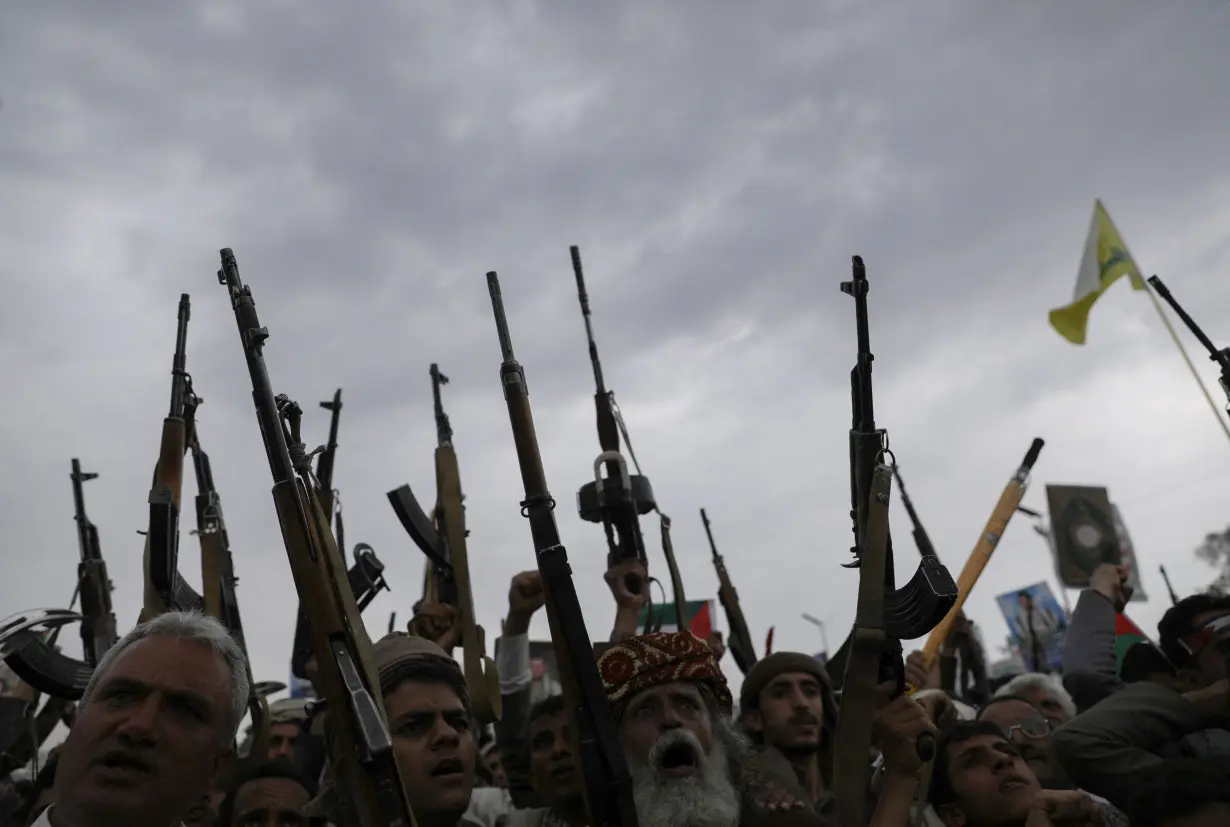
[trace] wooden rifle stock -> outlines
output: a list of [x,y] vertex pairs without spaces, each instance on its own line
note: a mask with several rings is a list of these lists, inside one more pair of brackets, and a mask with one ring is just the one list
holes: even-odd
[[452,441],[452,432],[440,400],[440,385],[448,382],[434,363],[431,367],[439,439],[435,454],[435,463],[439,521],[443,526],[443,536],[450,555],[456,590],[458,617],[461,627],[464,671],[474,713],[480,724],[485,726],[497,722],[501,716],[500,678],[495,664],[486,654],[483,628],[477,624],[471,587],[466,526],[458,458]]
[[730,630],[727,646],[742,674],[747,675],[757,660],[754,647],[736,590],[727,571],[722,557],[717,550],[706,511],[702,508],[700,513],[711,550],[714,566],[719,579],[719,587],[718,596],[725,612]]
[[364,827],[404,827],[415,823],[398,770],[369,639],[340,554],[332,536],[328,515],[322,510],[312,477],[310,456],[300,440],[300,408],[284,396],[274,396],[262,350],[269,334],[260,324],[250,289],[242,283],[232,250],[223,249],[218,279],[228,289],[252,384],[257,416],[274,482],[272,494],[300,603],[308,618],[318,667],[316,682],[328,711],[326,728],[338,799],[336,822]]
[[633,827],[638,824],[629,772],[619,744],[615,717],[601,680],[568,563],[566,550],[561,544],[553,512],[555,502],[548,490],[522,366],[515,359],[496,272],[486,274],[502,355],[500,374],[525,493],[521,514],[529,519],[544,591],[545,603],[564,696],[571,716],[570,737],[582,771],[589,827]]

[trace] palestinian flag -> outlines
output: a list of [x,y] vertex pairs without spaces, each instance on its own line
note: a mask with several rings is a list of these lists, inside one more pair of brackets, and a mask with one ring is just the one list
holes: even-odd
[[1122,612],[1116,615],[1115,631],[1117,635],[1114,644],[1117,672],[1121,670],[1125,656],[1130,647],[1140,642],[1152,644],[1152,642],[1136,624]]
[[[689,619],[689,630],[701,640],[707,640],[714,630],[713,621],[716,610],[716,600],[711,599],[706,601],[688,601],[686,605],[686,613]],[[661,622],[661,632],[675,632],[679,630],[674,601],[663,604],[656,604],[652,606],[653,613],[651,627],[656,627]],[[644,629],[649,618],[647,605],[641,612],[638,620],[639,628]]]

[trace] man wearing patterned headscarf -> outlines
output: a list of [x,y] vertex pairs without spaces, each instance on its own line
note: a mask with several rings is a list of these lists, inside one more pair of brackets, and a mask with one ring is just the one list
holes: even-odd
[[[817,817],[803,802],[777,791],[767,806],[757,794],[756,770],[748,764],[749,744],[731,723],[732,695],[709,646],[687,631],[675,633],[655,633],[629,638],[606,649],[599,659],[599,670],[617,720],[621,744],[633,778],[637,814],[642,827],[737,827],[760,821],[763,816],[783,816],[781,823],[815,824]],[[777,818],[767,818],[765,823],[778,823]]]

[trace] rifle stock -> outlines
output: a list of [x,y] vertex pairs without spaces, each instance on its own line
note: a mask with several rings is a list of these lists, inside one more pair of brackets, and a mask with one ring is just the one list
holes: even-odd
[[736,590],[727,571],[723,558],[717,550],[706,511],[702,508],[700,513],[713,558],[713,563],[719,579],[719,587],[718,596],[724,610],[730,630],[727,646],[735,660],[738,668],[746,676],[757,661],[754,647]]
[[520,511],[529,520],[544,591],[546,608],[563,691],[572,721],[573,754],[578,756],[583,774],[586,805],[591,827],[633,827],[638,824],[629,772],[619,744],[615,718],[601,680],[572,577],[566,550],[561,543],[553,512],[555,502],[548,490],[522,366],[515,359],[496,272],[486,274],[502,356],[500,374],[525,493]]
[[338,823],[356,823],[362,827],[401,827],[415,823],[397,765],[369,640],[326,515],[316,494],[310,459],[300,437],[301,409],[283,395],[275,398],[262,352],[269,331],[261,326],[250,289],[242,283],[232,250],[222,249],[219,282],[227,287],[253,387],[253,398],[273,480],[272,494],[297,591],[309,620],[318,667],[316,681],[329,711],[326,723],[339,800]]

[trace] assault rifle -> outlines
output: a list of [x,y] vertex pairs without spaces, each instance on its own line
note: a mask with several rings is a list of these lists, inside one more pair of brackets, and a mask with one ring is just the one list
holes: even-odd
[[332,822],[370,827],[404,827],[415,824],[396,761],[369,639],[331,531],[329,516],[322,509],[311,467],[311,457],[301,440],[301,408],[282,394],[275,398],[262,351],[270,332],[260,324],[250,288],[242,284],[233,252],[223,248],[218,280],[228,289],[252,385],[257,417],[274,483],[272,493],[300,603],[308,614],[317,661],[315,683],[327,708],[331,764],[337,781],[338,811]]
[[81,601],[81,634],[83,646],[83,660],[78,660],[56,651],[53,644],[40,635],[31,633],[21,635],[8,644],[9,654],[5,661],[21,679],[37,690],[56,698],[74,700],[80,699],[98,662],[117,639],[116,622],[111,603],[112,584],[109,579],[101,550],[97,528],[85,512],[83,483],[98,478],[98,473],[81,472],[80,461],[74,457],[71,461],[71,476],[80,560],[78,567],[78,591]]
[[316,475],[320,488],[319,495],[322,506],[331,519],[336,511],[337,529],[336,536],[340,548],[345,548],[342,535],[340,506],[335,509],[336,493],[333,482],[334,467],[338,444],[337,440],[340,415],[343,406],[341,397],[342,389],[338,388],[334,394],[332,400],[320,402],[320,407],[331,412],[328,441],[317,459]]
[[440,595],[454,598],[450,605],[458,611],[456,622],[461,624],[461,644],[463,648],[463,666],[475,716],[482,726],[494,723],[501,717],[501,696],[498,672],[494,663],[485,653],[485,635],[475,616],[471,586],[464,507],[459,468],[450,421],[442,406],[441,389],[449,381],[434,362],[429,370],[432,383],[434,415],[437,432],[437,447],[435,453],[437,500],[435,526],[427,517],[407,484],[387,494],[389,501],[403,526],[432,563],[437,556],[450,565],[437,568],[450,581],[448,585],[451,595]]
[[714,566],[719,579],[719,588],[718,597],[724,609],[730,630],[727,645],[741,672],[746,676],[757,661],[754,647],[736,590],[727,571],[723,558],[717,550],[706,511],[702,508],[700,513],[712,554]]
[[[226,627],[247,658],[248,652],[236,592],[238,578],[234,572],[233,558],[219,494],[216,489],[209,457],[200,444],[198,427],[194,416],[188,435],[188,446],[191,453],[198,492],[195,499],[196,529],[201,551],[202,587],[201,606],[205,614],[215,618]],[[267,702],[251,675],[249,662],[249,710],[251,715],[253,739],[246,759],[250,765],[262,762],[267,758],[270,738],[270,721]],[[191,395],[194,407],[202,402],[201,398]],[[176,569],[175,576],[181,584],[183,580]],[[176,591],[190,590],[185,585]]]
[[191,384],[186,369],[186,346],[187,328],[190,316],[190,297],[186,293],[181,295],[178,311],[178,324],[172,371],[171,396],[168,415],[164,420],[160,444],[159,456],[149,497],[149,517],[145,557],[147,583],[142,621],[177,607],[200,608],[200,596],[190,589],[178,575],[177,564],[179,537],[179,518],[188,426],[188,419],[195,410],[195,402],[191,400]]
[[[613,392],[607,389],[593,333],[589,301],[585,285],[579,247],[571,246],[570,251],[585,328],[596,389],[594,397],[599,441],[601,452],[593,463],[594,481],[581,487],[577,494],[578,512],[583,520],[603,524],[608,547],[608,569],[625,560],[637,559],[649,570],[644,541],[638,518],[655,509],[656,505],[652,488],[646,477],[629,473],[626,461],[620,451],[619,431],[613,406]],[[629,574],[625,580],[625,586],[631,594],[649,596],[648,585],[638,576]],[[603,465],[606,469],[605,479],[602,472]]]
[[[867,304],[868,283],[862,258],[853,256],[853,280],[841,283],[841,290],[855,299],[857,339],[857,362],[851,372],[852,422],[849,439],[854,561],[847,566],[861,569],[855,622],[850,638],[838,723],[835,789],[841,824],[858,827],[866,824],[867,755],[870,745],[877,684],[892,680],[900,694],[906,690],[901,640],[918,638],[939,624],[957,599],[957,589],[949,573],[934,555],[924,556],[910,582],[899,590],[895,586],[892,546],[888,522],[888,507],[892,484],[891,458],[886,431],[875,425],[871,375],[873,356],[870,349]],[[926,735],[916,744],[921,758],[928,761],[934,753],[934,739]]]
[[[177,493],[174,521],[175,528],[170,543],[152,542],[150,546],[149,576],[160,601],[159,611],[182,611],[205,612],[205,598],[189,585],[178,569],[179,535],[178,524],[178,503],[182,495],[182,461],[179,476],[181,486]],[[186,453],[196,439],[196,413],[203,400],[195,394],[190,376],[184,374],[182,397],[182,417],[184,428],[184,448]],[[208,589],[210,572],[205,569],[204,547],[202,543],[203,588]],[[196,503],[198,511],[198,534],[200,530],[201,487],[198,473],[198,495]],[[221,616],[214,615],[217,619],[222,620]]]
[[[1230,347],[1218,349],[1200,327],[1176,300],[1159,277],[1153,274],[1147,281],[1157,294],[1169,305],[1208,352],[1211,360],[1220,367],[1219,383],[1230,401]],[[1230,403],[1226,410],[1230,415]]]
[[584,791],[590,827],[634,827],[638,823],[632,792],[631,778],[620,747],[613,710],[604,690],[571,573],[566,551],[561,542],[553,512],[555,502],[548,490],[531,411],[523,368],[514,355],[497,274],[489,271],[487,278],[502,357],[500,373],[525,492],[520,513],[529,519],[563,693],[574,725],[571,731],[574,753],[579,758],[584,781]]

